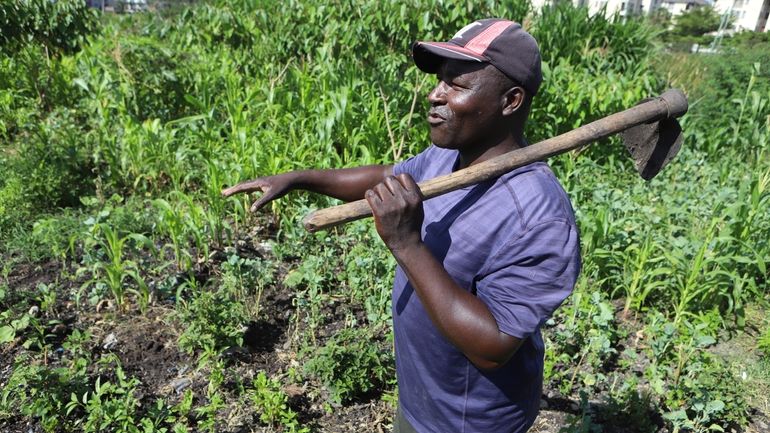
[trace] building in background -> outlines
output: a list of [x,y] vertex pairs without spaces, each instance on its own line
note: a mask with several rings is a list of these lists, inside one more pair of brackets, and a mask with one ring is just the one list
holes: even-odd
[[[590,14],[595,14],[604,11],[606,16],[611,16],[616,13],[622,17],[629,17],[633,16],[646,15],[659,8],[667,0],[571,0],[575,6],[588,8]],[[546,4],[552,4],[557,1],[570,1],[570,0],[532,0],[532,4],[535,9],[539,9]],[[706,0],[681,0],[691,2],[704,1]],[[669,0],[667,1],[671,2],[676,0]]]
[[643,14],[643,0],[578,0],[578,6],[585,6],[589,8],[589,13],[594,14],[598,13],[604,10],[605,15],[609,16],[616,13],[622,17],[626,17]]
[[661,0],[658,6],[660,8],[667,10],[672,17],[680,15],[686,11],[690,10],[696,7],[706,6],[710,4],[703,0]]
[[600,13],[602,9],[607,17],[617,13],[622,17],[645,15],[650,14],[659,9],[666,9],[671,17],[675,17],[693,8],[697,7],[713,5],[716,11],[721,14],[729,13],[732,17],[732,30],[737,31],[747,30],[761,32],[770,31],[770,0],[533,0],[532,5],[536,10],[547,4],[552,4],[558,1],[569,1],[576,6],[588,7],[590,14]]
[[148,10],[148,0],[86,0],[86,4],[91,7],[97,8],[103,11],[126,12],[130,13],[133,12]]
[[732,16],[732,29],[739,31],[746,30],[750,31],[765,32],[770,31],[768,16],[770,15],[770,0],[716,0],[714,6],[717,11],[722,14],[726,13]]

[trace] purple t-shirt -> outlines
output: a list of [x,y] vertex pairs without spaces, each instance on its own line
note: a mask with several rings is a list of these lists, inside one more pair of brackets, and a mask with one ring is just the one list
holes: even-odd
[[[480,371],[436,329],[402,269],[397,267],[392,300],[399,404],[407,420],[420,433],[437,433],[524,432],[533,424],[539,408],[542,385],[544,347],[539,327],[572,291],[580,269],[579,239],[572,208],[567,196],[546,163],[534,163],[510,172],[497,179],[461,189],[424,202],[423,240],[458,285],[474,294],[487,305],[502,332],[525,340],[507,364],[494,371]],[[425,151],[395,166],[395,174],[408,173],[418,182],[453,172],[459,152],[431,146]]]

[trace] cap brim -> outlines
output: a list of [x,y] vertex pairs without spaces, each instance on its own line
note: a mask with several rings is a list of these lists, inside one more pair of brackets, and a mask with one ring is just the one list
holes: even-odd
[[451,43],[443,42],[426,42],[418,41],[413,44],[412,49],[413,58],[416,66],[421,70],[427,73],[433,73],[437,72],[439,67],[444,59],[450,59],[463,61],[482,62],[487,62],[488,59],[462,47]]

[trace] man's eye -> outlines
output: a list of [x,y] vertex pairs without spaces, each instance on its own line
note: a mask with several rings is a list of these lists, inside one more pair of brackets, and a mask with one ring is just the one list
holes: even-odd
[[463,85],[463,84],[459,82],[454,80],[444,79],[439,78],[438,81],[440,83],[442,82],[448,86],[457,89],[466,89],[467,87]]

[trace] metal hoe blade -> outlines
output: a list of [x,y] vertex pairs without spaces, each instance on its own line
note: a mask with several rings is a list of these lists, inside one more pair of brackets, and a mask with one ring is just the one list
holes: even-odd
[[621,133],[625,146],[631,154],[638,172],[643,179],[650,180],[662,170],[674,157],[680,150],[683,138],[681,126],[675,118],[666,118],[659,121],[639,125],[626,130]]

